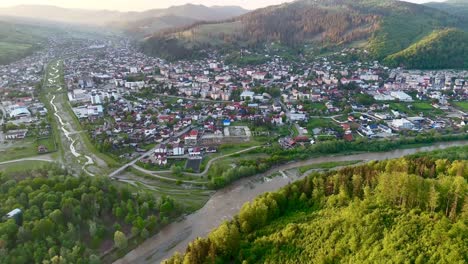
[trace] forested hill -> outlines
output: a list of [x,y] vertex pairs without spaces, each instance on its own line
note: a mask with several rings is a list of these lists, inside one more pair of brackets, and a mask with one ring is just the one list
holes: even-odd
[[305,44],[318,48],[363,44],[375,58],[382,59],[389,55],[396,53],[410,46],[437,29],[449,27],[462,27],[464,24],[462,19],[442,11],[425,6],[392,0],[326,0],[322,1],[306,0],[299,0],[291,3],[259,9],[234,19],[216,22],[206,22],[157,34],[145,40],[142,45],[142,49],[147,53],[172,59],[184,58],[190,51],[213,47],[223,48],[260,47],[273,42],[297,49],[303,49]]
[[446,30],[435,31],[420,41],[397,53],[389,56],[385,60],[386,64],[393,66],[403,66],[408,68],[429,69],[452,68],[468,68],[468,33],[454,29],[448,29]]
[[47,35],[54,31],[54,30],[48,28],[12,23],[4,22],[0,20],[0,64],[6,64],[24,57],[32,53],[47,41]]
[[[468,237],[468,161],[456,159],[467,155],[468,146],[447,151],[447,156],[442,151],[434,154],[441,159],[432,158],[432,153],[347,168],[338,171],[311,175],[276,192],[262,195],[250,203],[246,203],[232,221],[224,223],[210,233],[207,238],[199,238],[190,244],[185,255],[176,254],[164,264],[190,263],[345,263],[465,263],[467,259]],[[455,158],[449,160],[443,157]]]
[[449,1],[439,2],[433,2],[425,3],[426,6],[434,8],[439,9],[448,13],[456,15],[465,18],[465,21],[468,21],[468,0],[447,0]]
[[[153,194],[123,186],[121,187],[107,177],[82,177],[78,178],[69,176],[57,166],[52,165],[30,173],[28,178],[14,178],[0,173],[0,237],[0,263],[28,264],[33,263],[51,264],[56,263],[95,264],[107,262],[99,257],[115,245],[115,254],[124,254],[128,249],[156,232],[173,217],[181,213],[176,209],[174,201],[165,197],[157,200]],[[8,219],[2,216],[15,209],[21,209],[23,213],[22,220]]]

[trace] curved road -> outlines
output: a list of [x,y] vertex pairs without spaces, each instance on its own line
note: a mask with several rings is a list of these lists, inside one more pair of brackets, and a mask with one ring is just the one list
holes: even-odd
[[164,228],[156,235],[150,238],[122,258],[113,263],[118,264],[134,264],[159,263],[163,260],[173,255],[177,251],[184,252],[189,242],[198,237],[206,236],[210,231],[224,221],[229,220],[238,212],[244,203],[253,199],[257,196],[263,193],[276,190],[300,178],[301,176],[291,176],[285,175],[269,179],[265,178],[281,170],[287,170],[313,164],[333,161],[372,160],[383,160],[396,158],[421,152],[448,148],[448,147],[468,145],[468,141],[459,141],[457,142],[449,142],[437,143],[432,146],[410,149],[397,150],[386,152],[366,153],[344,156],[335,156],[321,157],[293,163],[282,165],[272,169],[267,172],[248,178],[242,179],[227,187],[216,192],[205,205],[202,209],[188,216],[183,221],[171,223]]
[[33,161],[50,162],[55,162],[50,156],[46,158],[25,158],[21,159],[13,160],[8,161],[0,162],[0,165],[2,165],[14,163],[28,161]]
[[[197,173],[184,173],[185,175],[194,176],[199,176],[197,177],[205,176],[208,172],[213,163],[218,160],[228,157],[247,152],[260,147],[262,146],[254,146],[249,148],[229,154],[223,155],[212,159],[208,161],[203,172]],[[158,175],[158,173],[169,173],[172,171],[153,171],[147,170],[133,163],[132,167],[142,172],[161,179],[165,180],[178,181],[173,179]],[[184,183],[202,183],[204,182],[196,181],[181,181]]]
[[[174,182],[179,182],[190,184],[202,184],[209,183],[206,181],[185,181],[172,178],[165,177],[157,174],[157,172],[147,170],[136,165],[132,165],[132,167],[141,172],[149,175],[155,178],[157,178],[163,180]],[[115,177],[113,178],[120,179],[119,177]]]
[[[117,176],[129,167],[132,166],[133,166],[143,157],[153,154],[155,149],[161,145],[161,144],[165,144],[169,142],[169,139],[167,139],[159,144],[154,148],[141,155],[137,158],[125,164],[111,173],[109,175],[110,178],[114,178]],[[190,126],[188,126],[181,131],[175,135],[172,136],[176,138],[179,137],[183,135],[192,129],[192,127]]]

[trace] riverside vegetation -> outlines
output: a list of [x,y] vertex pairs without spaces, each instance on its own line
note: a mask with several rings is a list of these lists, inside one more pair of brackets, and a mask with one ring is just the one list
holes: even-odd
[[185,255],[176,254],[164,264],[189,263],[347,263],[403,262],[420,263],[462,263],[467,260],[468,235],[468,182],[468,163],[466,159],[467,146],[434,152],[436,158],[427,153],[387,161],[375,162],[355,167],[348,167],[335,172],[315,173],[300,181],[295,182],[276,192],[267,193],[244,205],[237,216],[216,228],[205,238],[199,238],[189,244]]
[[210,180],[209,188],[218,189],[224,187],[234,181],[246,177],[265,172],[275,166],[292,161],[304,160],[322,155],[341,154],[364,152],[380,152],[393,150],[408,146],[431,144],[437,142],[464,140],[468,139],[468,134],[456,134],[448,136],[444,136],[436,134],[432,134],[423,135],[421,134],[415,137],[401,138],[398,140],[384,140],[378,141],[362,139],[350,142],[339,140],[328,141],[305,147],[298,147],[293,149],[285,150],[279,147],[270,147],[258,148],[249,152],[250,154],[259,153],[269,154],[267,157],[255,159],[241,159],[236,162],[236,166],[225,166],[216,164],[211,167],[207,175]]

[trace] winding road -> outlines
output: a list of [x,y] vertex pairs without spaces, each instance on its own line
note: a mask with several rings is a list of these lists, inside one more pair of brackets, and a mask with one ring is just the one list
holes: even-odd
[[114,262],[114,264],[136,264],[159,263],[173,255],[176,251],[183,252],[189,243],[198,237],[206,236],[210,231],[224,221],[229,220],[238,212],[244,203],[253,199],[260,194],[267,192],[274,191],[302,177],[302,175],[296,175],[282,174],[284,177],[277,177],[267,180],[262,180],[280,171],[284,171],[308,165],[334,161],[343,161],[364,160],[364,161],[393,159],[421,152],[448,148],[451,147],[468,145],[468,141],[457,141],[455,142],[447,142],[437,143],[432,146],[409,149],[394,150],[387,152],[366,153],[344,156],[326,156],[293,163],[286,164],[273,168],[266,172],[252,177],[242,179],[227,187],[216,192],[205,205],[202,209],[188,216],[183,221],[171,223],[164,228],[156,235],[147,240],[122,258]]
[[[137,158],[125,164],[111,173],[109,175],[110,178],[114,178],[121,173],[126,169],[129,167],[133,166],[143,157],[148,156],[154,153],[154,150],[162,144],[165,144],[169,142],[170,140],[171,139],[167,139],[154,148],[144,153]],[[183,135],[192,129],[192,127],[190,126],[187,127],[173,136],[175,137],[179,137]]]
[[[147,170],[136,165],[132,165],[132,167],[141,172],[149,175],[155,178],[157,178],[163,180],[174,182],[178,182],[190,184],[202,184],[209,183],[206,181],[183,181],[172,178],[165,177],[157,174],[157,172]],[[118,176],[117,179],[119,179]]]
[[8,164],[21,162],[28,161],[32,161],[49,162],[56,162],[51,158],[53,157],[47,156],[41,156],[45,158],[37,158],[31,157],[33,158],[25,158],[14,160],[7,161],[1,162],[0,161],[0,165],[3,165]]
[[[260,148],[262,146],[254,146],[249,148],[232,153],[220,156],[212,159],[208,161],[203,172],[197,173],[184,173],[185,175],[192,176],[198,176],[196,177],[206,176],[210,168],[215,161],[228,157],[248,152],[254,149]],[[159,175],[159,173],[169,173],[172,171],[153,171],[147,170],[133,163],[132,167],[144,173],[160,179],[167,180],[175,182],[179,181],[172,178],[169,178]],[[209,182],[193,181],[182,181],[182,183],[207,183]]]

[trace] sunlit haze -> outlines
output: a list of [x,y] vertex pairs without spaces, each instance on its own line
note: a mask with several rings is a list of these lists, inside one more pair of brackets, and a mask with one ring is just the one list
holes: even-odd
[[[184,0],[131,0],[133,1],[125,0],[98,0],[100,1],[92,0],[0,0],[0,7],[28,4],[26,5],[51,5],[70,8],[95,9],[107,9],[125,11],[131,11],[144,10],[156,8],[164,8],[176,5],[182,5],[188,3],[197,4],[201,4],[209,6],[218,5],[232,5],[241,6],[248,9],[253,9],[270,5],[278,4],[286,2],[291,2],[294,0],[212,0],[194,0],[190,1]],[[408,2],[419,3],[429,2],[424,0],[411,0]],[[442,0],[434,0],[438,2]]]

